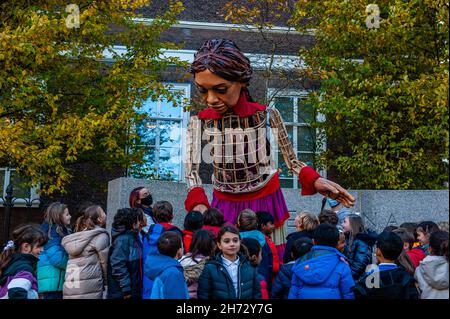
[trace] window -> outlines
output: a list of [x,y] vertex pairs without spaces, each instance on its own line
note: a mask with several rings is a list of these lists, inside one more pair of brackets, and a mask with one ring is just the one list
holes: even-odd
[[[288,135],[299,160],[310,166],[315,168],[314,161],[314,156],[317,152],[316,137],[316,130],[309,125],[314,118],[314,112],[311,106],[305,103],[305,99],[307,96],[307,91],[295,92],[283,91],[275,95],[270,104],[279,110],[286,127]],[[274,153],[278,166],[281,170],[280,175],[280,183],[282,188],[299,188],[298,178],[295,174],[290,173],[288,169],[281,153],[278,149],[278,145],[274,142]],[[273,94],[273,90],[269,90],[269,96]]]
[[[30,180],[20,175],[15,169],[5,168],[0,168],[0,197],[6,198],[6,190],[9,184],[13,184],[13,196],[18,199],[15,202],[15,206],[21,206],[25,205],[25,199],[31,199],[31,200],[39,198],[37,191],[38,187],[28,187],[24,184]],[[38,206],[39,202],[34,200],[33,206]],[[0,198],[0,204],[2,201]]]
[[[141,138],[141,144],[134,146],[144,150],[144,164],[139,167],[135,166],[130,169],[129,175],[138,178],[148,178],[172,181],[182,181],[184,177],[182,161],[185,151],[184,140],[189,114],[188,112],[184,112],[182,106],[174,107],[171,102],[164,99],[154,102],[149,99],[143,105],[139,112],[146,114],[146,118],[137,124],[136,129]],[[189,99],[190,95],[190,84],[173,84],[170,91],[182,93],[178,101],[180,104],[183,98]]]

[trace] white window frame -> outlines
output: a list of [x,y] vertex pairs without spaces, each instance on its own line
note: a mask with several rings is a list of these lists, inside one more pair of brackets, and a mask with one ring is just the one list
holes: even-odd
[[[6,196],[6,190],[10,183],[11,179],[11,173],[12,171],[16,171],[16,169],[7,167],[0,167],[0,171],[4,171],[5,174],[3,180],[0,180],[0,181],[3,185],[3,192],[0,196],[1,197],[5,198]],[[39,185],[31,187],[30,188],[30,199],[32,200],[39,199],[40,197],[38,193],[39,187]],[[21,198],[17,198],[14,202],[14,207],[28,207],[26,206],[26,202],[25,200]],[[35,208],[39,206],[39,200],[38,202],[37,200],[33,202],[31,207]],[[3,206],[3,201],[0,197],[0,202],[2,208]]]
[[[285,126],[292,126],[293,130],[293,137],[292,146],[297,157],[298,155],[298,140],[297,127],[311,127],[306,123],[298,123],[298,103],[299,99],[305,98],[309,95],[309,91],[303,90],[285,89],[281,90],[273,88],[269,88],[267,92],[267,97],[268,101],[271,97],[280,97],[293,98],[294,103],[293,108],[293,122],[284,122]],[[278,155],[279,151],[278,144],[275,139],[272,133],[270,138],[273,152],[274,160],[277,166],[279,166]],[[280,180],[293,180],[293,189],[299,189],[299,183],[298,179],[294,176],[288,178],[280,176]],[[316,148],[316,152],[324,152],[326,149],[326,140],[320,148]],[[320,113],[316,115],[316,121],[324,121],[324,116]],[[325,169],[321,169],[323,170],[319,170],[319,174],[326,179],[327,173]],[[317,145],[317,141],[319,137],[319,132],[316,128],[316,147]],[[273,99],[272,99],[270,103],[270,107],[274,107],[274,103]],[[309,154],[311,152],[304,152]]]
[[[167,120],[180,121],[181,125],[181,150],[180,156],[181,160],[180,164],[179,179],[172,182],[185,182],[184,170],[185,171],[183,158],[184,160],[186,153],[186,147],[185,142],[186,136],[186,132],[190,116],[190,112],[182,110],[181,121],[179,118],[173,119],[173,118],[153,116],[148,116],[149,119],[156,120]],[[191,95],[191,83],[180,83],[164,82],[163,84],[171,90],[176,91],[184,91],[183,98],[190,101]],[[158,172],[159,166],[159,152],[158,151],[155,158],[157,170]],[[159,140],[157,140],[155,145],[155,149],[159,149]],[[158,103],[158,109],[159,109],[161,101],[158,101],[154,103]],[[128,171],[128,177],[132,177],[131,173],[132,172]]]

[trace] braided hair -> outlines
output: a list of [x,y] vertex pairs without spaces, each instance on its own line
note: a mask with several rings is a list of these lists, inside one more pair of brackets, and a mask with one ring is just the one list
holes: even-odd
[[[190,68],[190,73],[195,74],[207,70],[216,75],[228,81],[245,83],[248,86],[253,73],[250,63],[250,60],[243,54],[235,43],[231,40],[221,38],[223,39],[213,39],[205,41],[203,44],[194,56],[194,60]],[[248,95],[248,89],[244,88]]]

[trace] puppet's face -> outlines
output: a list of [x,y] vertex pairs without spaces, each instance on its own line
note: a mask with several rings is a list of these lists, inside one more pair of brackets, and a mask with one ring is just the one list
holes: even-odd
[[228,81],[214,74],[208,70],[203,71],[195,74],[195,82],[199,91],[202,95],[208,107],[212,108],[219,113],[223,114],[231,107],[237,104],[239,99],[241,90],[245,85],[244,83]]

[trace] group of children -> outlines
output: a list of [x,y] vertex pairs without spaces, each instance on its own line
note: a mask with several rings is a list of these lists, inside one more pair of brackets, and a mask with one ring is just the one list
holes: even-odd
[[67,299],[72,298],[103,299],[365,299],[448,299],[449,276],[448,267],[448,224],[439,226],[433,222],[405,223],[397,227],[387,227],[380,235],[366,229],[360,215],[350,213],[341,218],[333,210],[324,210],[317,216],[309,212],[299,212],[294,221],[296,231],[288,236],[284,256],[279,256],[271,237],[274,227],[273,217],[267,212],[245,209],[239,215],[235,226],[224,222],[222,211],[210,207],[206,212],[190,211],[185,217],[183,231],[173,224],[173,206],[165,200],[154,203],[146,188],[137,188],[130,195],[130,208],[119,209],[114,217],[111,235],[105,230],[106,214],[99,205],[91,205],[83,209],[74,226],[74,233],[70,231],[71,217],[65,204],[53,203],[46,210],[43,225],[28,224],[16,228],[0,257],[0,298],[19,299]]

